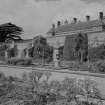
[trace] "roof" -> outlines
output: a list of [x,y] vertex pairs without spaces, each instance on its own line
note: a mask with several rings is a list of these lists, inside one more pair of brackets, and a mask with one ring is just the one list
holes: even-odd
[[[93,21],[84,22],[80,22],[74,23],[63,25],[59,27],[58,26],[55,30],[56,33],[67,32],[80,30],[89,29],[93,27],[98,27],[103,25],[103,22],[100,20],[91,20]],[[51,33],[52,33],[52,28],[48,33],[48,34]]]
[[26,39],[22,40],[14,41],[17,43],[27,43],[27,42],[31,43],[33,39]]
[[17,43],[31,43],[33,41],[42,39],[42,38],[46,40],[46,38],[42,36],[38,35],[40,36],[37,36],[32,39],[26,39],[15,41]]

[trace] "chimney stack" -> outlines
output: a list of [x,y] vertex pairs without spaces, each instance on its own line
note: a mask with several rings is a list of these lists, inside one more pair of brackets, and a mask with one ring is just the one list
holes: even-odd
[[88,14],[86,17],[86,21],[89,22],[90,20],[90,16]]
[[102,20],[103,20],[103,12],[99,12],[99,19]]
[[61,22],[59,20],[57,23],[57,27],[61,26]]
[[77,18],[73,18],[75,24],[76,22],[77,24]]

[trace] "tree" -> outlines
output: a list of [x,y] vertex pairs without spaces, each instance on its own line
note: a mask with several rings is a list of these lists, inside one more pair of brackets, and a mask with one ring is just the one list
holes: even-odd
[[70,36],[72,35],[68,36],[70,35],[66,36],[65,43],[64,44],[63,57],[65,60],[70,61],[77,59],[78,58],[74,56],[74,52],[76,41],[75,42],[76,35],[74,35]]
[[53,47],[49,46],[46,40],[47,39],[41,36],[38,36],[34,38],[34,49],[32,48],[31,52],[33,49],[33,57],[36,59],[43,59],[44,61],[47,60],[48,62],[52,60],[53,52]]
[[7,40],[21,40],[21,37],[19,36],[23,31],[23,29],[22,28],[15,25],[16,24],[9,23],[5,23],[7,24],[2,24],[0,27],[0,42],[5,42]]
[[85,62],[89,59],[87,58],[88,56],[88,38],[87,34],[85,34],[79,33],[75,40],[76,42],[75,50],[77,54],[78,53],[79,60],[81,63],[85,61]]

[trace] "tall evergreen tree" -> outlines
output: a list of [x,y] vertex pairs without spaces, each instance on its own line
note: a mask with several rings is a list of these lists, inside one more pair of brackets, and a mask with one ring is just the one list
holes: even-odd
[[76,41],[76,45],[75,50],[78,54],[79,61],[84,62],[82,61],[87,61],[88,60],[87,56],[88,58],[88,38],[87,34],[83,34],[79,33],[75,40]]
[[48,44],[45,38],[41,36],[42,37],[38,36],[36,38],[35,36],[34,44],[33,53],[33,57],[36,59],[45,59],[49,60],[52,59],[53,52],[53,48],[50,46]]
[[7,23],[0,25],[0,42],[5,42],[7,40],[21,40],[21,37],[19,36],[23,31],[24,30],[20,27],[15,25],[15,24],[10,23]]

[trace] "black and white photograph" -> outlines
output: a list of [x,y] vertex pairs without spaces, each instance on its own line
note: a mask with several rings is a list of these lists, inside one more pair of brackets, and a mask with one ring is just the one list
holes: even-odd
[[0,0],[0,105],[105,105],[105,0]]

